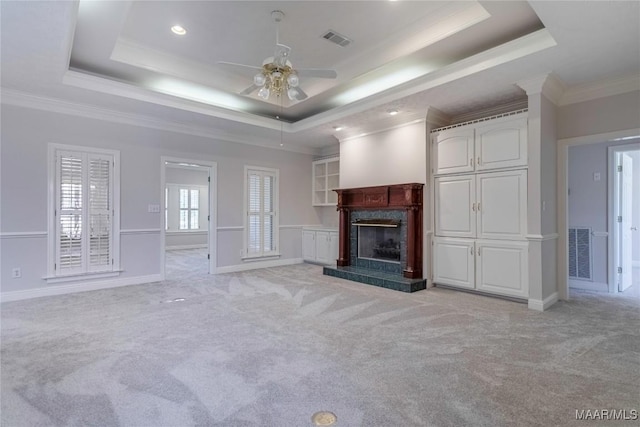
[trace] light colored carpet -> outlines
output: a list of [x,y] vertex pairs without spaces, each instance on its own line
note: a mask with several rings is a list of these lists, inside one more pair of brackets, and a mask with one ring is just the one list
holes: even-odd
[[527,426],[604,425],[600,422],[575,421],[576,409],[640,409],[640,299],[621,296],[578,292],[570,303],[559,303],[546,313],[533,312],[521,304],[438,288],[409,294],[323,276],[321,266],[301,265],[214,276],[183,272],[174,264],[166,282],[7,303],[2,305],[1,426],[311,426],[311,414],[323,409],[337,414],[337,426]]

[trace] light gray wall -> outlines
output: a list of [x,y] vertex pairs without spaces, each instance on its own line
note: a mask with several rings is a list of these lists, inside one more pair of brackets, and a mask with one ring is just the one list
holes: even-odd
[[[593,232],[608,232],[607,220],[608,212],[608,147],[612,146],[629,145],[618,142],[603,143],[568,147],[568,185],[570,193],[568,197],[568,227],[579,226],[591,227]],[[599,283],[607,283],[608,237],[592,237],[593,281]],[[594,181],[594,173],[600,173],[600,181]],[[637,164],[634,160],[634,169]],[[639,142],[635,140],[628,143]]]
[[[253,165],[280,169],[280,223],[282,227],[280,231],[282,259],[301,259],[301,225],[320,223],[320,217],[308,201],[311,187],[311,168],[312,156],[176,133],[12,106],[1,105],[1,186],[2,201],[0,209],[2,239],[0,250],[0,279],[2,292],[49,287],[43,279],[47,270],[47,229],[47,143],[57,143],[119,150],[121,161],[121,249],[122,279],[160,273],[160,241],[161,213],[147,213],[148,204],[159,204],[163,193],[160,180],[161,155],[218,162],[218,227],[243,226],[244,165]],[[243,236],[242,228],[218,233],[218,267],[242,264],[240,256]],[[22,267],[22,279],[11,279],[12,267]],[[6,233],[20,233],[21,237],[14,238],[6,237]]]
[[340,145],[340,188],[353,188],[371,186],[412,183],[426,183],[426,151],[427,147],[425,122],[422,122],[358,138],[342,141]]
[[199,209],[200,213],[199,222],[200,230],[196,231],[186,231],[167,230],[165,237],[165,245],[167,249],[185,247],[193,247],[197,246],[206,247],[208,234],[207,230],[208,200],[208,170],[195,168],[189,169],[167,165],[165,178],[167,186],[174,184],[178,184],[202,187],[201,197]]
[[557,129],[558,139],[562,139],[588,135],[595,135],[610,132],[632,129],[640,127],[640,91],[637,91],[564,106],[558,108],[558,124]]

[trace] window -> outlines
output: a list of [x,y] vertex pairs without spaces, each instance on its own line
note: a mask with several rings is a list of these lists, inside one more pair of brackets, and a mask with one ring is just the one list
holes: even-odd
[[50,177],[53,193],[50,198],[52,217],[50,221],[50,276],[80,275],[90,273],[113,272],[118,264],[117,259],[118,246],[117,213],[114,201],[118,200],[115,178],[118,173],[118,153],[110,150],[88,150],[52,144],[50,153],[54,163]]
[[208,205],[208,187],[201,185],[194,185],[167,183],[165,190],[165,230],[172,233],[206,232],[207,227]]
[[195,189],[179,188],[179,204],[180,208],[179,223],[179,230],[194,230],[199,229],[199,190]]
[[245,257],[261,257],[278,255],[277,249],[278,239],[278,218],[277,214],[278,196],[278,170],[245,166],[246,208],[245,233]]

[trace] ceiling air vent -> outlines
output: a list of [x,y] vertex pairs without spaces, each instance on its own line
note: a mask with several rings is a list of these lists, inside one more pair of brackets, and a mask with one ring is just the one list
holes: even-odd
[[322,35],[323,38],[340,46],[345,47],[349,45],[352,41],[346,37],[332,30],[328,30],[325,34]]

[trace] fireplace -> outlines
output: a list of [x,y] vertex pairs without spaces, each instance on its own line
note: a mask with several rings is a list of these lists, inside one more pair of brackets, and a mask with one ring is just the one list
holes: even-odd
[[357,257],[363,259],[382,261],[400,264],[401,243],[400,234],[399,221],[373,219],[375,220],[360,220],[354,223],[357,227]]
[[426,282],[422,277],[422,184],[402,184],[398,185],[335,190],[338,194],[338,210],[340,214],[339,239],[339,255],[336,268],[324,267],[325,274],[408,292],[426,288]]

